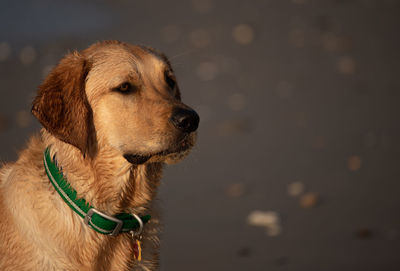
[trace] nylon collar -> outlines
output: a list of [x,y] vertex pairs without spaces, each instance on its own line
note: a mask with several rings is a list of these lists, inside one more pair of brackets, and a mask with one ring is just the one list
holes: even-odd
[[140,218],[137,214],[121,213],[114,216],[109,216],[97,210],[82,198],[77,199],[77,193],[69,184],[58,167],[55,162],[52,161],[49,148],[46,148],[44,155],[44,164],[46,173],[50,181],[58,193],[71,209],[77,213],[80,217],[84,218],[84,222],[98,233],[112,235],[116,235],[122,232],[132,232],[139,235],[143,229],[143,225],[149,221],[151,217],[150,215],[141,216]]

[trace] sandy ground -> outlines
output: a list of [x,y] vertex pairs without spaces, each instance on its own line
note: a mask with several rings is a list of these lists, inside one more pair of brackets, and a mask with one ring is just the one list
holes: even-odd
[[400,2],[385,0],[270,0],[230,1],[226,0],[156,1],[104,1],[2,1],[0,12],[0,160],[13,161],[30,135],[39,130],[39,124],[29,113],[31,101],[41,80],[65,53],[74,49],[81,49],[98,40],[117,39],[132,43],[151,45],[170,55],[185,101],[199,111],[201,121],[198,145],[189,158],[181,164],[167,168],[159,198],[164,210],[165,229],[162,241],[162,270],[255,270],[338,270],[345,271],[400,270],[400,219],[399,215],[400,173],[399,114]]

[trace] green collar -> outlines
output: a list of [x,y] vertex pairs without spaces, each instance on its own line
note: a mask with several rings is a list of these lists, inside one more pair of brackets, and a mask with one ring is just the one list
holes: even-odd
[[57,166],[52,160],[50,156],[50,151],[47,147],[44,153],[44,164],[46,173],[50,181],[64,201],[68,204],[71,209],[84,219],[84,222],[96,231],[102,234],[116,235],[122,232],[132,232],[138,235],[142,232],[143,224],[148,222],[152,218],[148,215],[139,217],[138,215],[125,213],[117,214],[115,217],[106,215],[87,203],[83,198],[77,199],[77,192],[70,186]]

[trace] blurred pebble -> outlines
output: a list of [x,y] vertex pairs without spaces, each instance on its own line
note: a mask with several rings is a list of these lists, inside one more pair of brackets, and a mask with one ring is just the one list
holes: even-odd
[[347,74],[352,74],[354,73],[356,68],[356,64],[353,58],[345,56],[343,57],[342,57],[338,60],[337,67],[340,73]]
[[366,228],[361,228],[357,230],[355,234],[358,239],[368,239],[372,237],[372,231],[370,229]]
[[198,12],[199,13],[207,13],[211,11],[212,10],[214,5],[212,0],[192,0],[192,2],[194,10]]
[[347,161],[347,165],[349,170],[353,171],[357,171],[361,168],[362,162],[360,156],[354,155],[355,156],[350,156]]
[[225,136],[232,135],[238,133],[242,133],[247,132],[251,130],[251,124],[250,120],[244,119],[237,119],[235,120],[230,120],[226,121],[220,125],[219,124],[218,131],[218,132],[220,136]]
[[247,220],[250,225],[255,226],[261,226],[266,227],[275,224],[279,223],[279,218],[277,212],[271,211],[267,211],[253,210],[249,215]]
[[171,43],[176,42],[179,38],[181,34],[181,31],[178,25],[172,24],[168,24],[170,25],[163,26],[161,30],[161,35],[163,40],[167,43]]
[[205,47],[211,43],[211,39],[210,35],[208,31],[204,29],[196,29],[189,33],[189,39],[192,44],[196,47],[198,48]]
[[300,197],[300,202],[299,202],[301,207],[306,208],[310,208],[314,207],[318,204],[319,200],[319,197],[317,193],[312,192],[308,192]]
[[42,77],[45,78],[48,76],[51,71],[55,66],[50,64],[51,65],[46,65],[42,70]]
[[304,184],[301,182],[299,180],[288,185],[288,194],[293,197],[301,195],[304,191]]
[[324,33],[321,38],[322,43],[322,47],[327,51],[337,51],[338,49],[339,42],[337,36],[334,34],[330,32],[326,32],[328,33]]
[[9,56],[11,52],[11,48],[9,44],[5,42],[1,42],[0,45],[0,61],[5,61]]
[[36,51],[33,47],[29,46],[25,46],[21,51],[19,55],[20,60],[23,65],[27,66],[31,64],[35,61],[36,57]]
[[249,25],[245,24],[238,24],[240,25],[236,25],[233,29],[232,34],[235,41],[240,44],[245,45],[252,43],[254,39],[254,32],[253,28]]
[[249,224],[253,226],[265,227],[266,231],[267,236],[276,236],[280,234],[281,232],[280,220],[278,215],[279,214],[273,211],[262,211],[256,210],[252,212],[248,216],[247,220],[248,224]]
[[364,142],[365,146],[370,147],[370,148],[375,146],[376,144],[376,135],[372,132],[368,132],[364,137]]
[[20,111],[16,113],[16,122],[19,127],[24,128],[29,126],[32,120],[31,114],[27,111]]
[[197,75],[201,81],[208,81],[212,80],[216,78],[219,72],[219,70],[215,62],[203,62],[199,64],[196,70]]
[[232,94],[228,99],[228,104],[230,108],[234,111],[240,111],[244,109],[246,105],[246,103],[244,95],[240,93],[234,93],[236,94]]
[[322,149],[326,147],[326,138],[323,136],[318,136],[314,138],[313,147],[317,149]]
[[290,32],[290,43],[296,47],[300,47],[298,48],[304,47],[305,43],[305,33],[303,30],[299,29],[295,29]]
[[246,247],[244,247],[240,248],[237,252],[237,255],[241,257],[247,257],[251,255],[252,254],[252,250],[250,248]]
[[292,96],[293,92],[293,87],[291,83],[286,81],[282,81],[278,83],[277,88],[277,94],[280,98],[284,99],[289,98]]
[[230,197],[239,197],[243,195],[245,191],[245,188],[243,184],[241,183],[234,183],[236,184],[231,184],[227,187],[226,192],[226,194]]
[[196,110],[200,117],[202,123],[206,122],[208,121],[211,114],[211,111],[208,105],[198,105],[193,108]]

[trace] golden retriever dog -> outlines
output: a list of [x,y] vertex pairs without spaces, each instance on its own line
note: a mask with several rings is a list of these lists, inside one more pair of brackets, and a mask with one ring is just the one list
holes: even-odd
[[[93,45],[84,51],[67,54],[51,72],[39,88],[38,94],[33,103],[32,112],[43,126],[40,136],[33,136],[15,163],[5,164],[0,171],[0,270],[151,270],[157,270],[159,263],[159,241],[160,221],[154,201],[164,165],[174,163],[185,157],[195,142],[199,119],[197,113],[182,102],[179,89],[171,65],[165,56],[151,48],[131,45],[116,41],[104,41]],[[95,219],[109,225],[110,229],[102,229]]]

